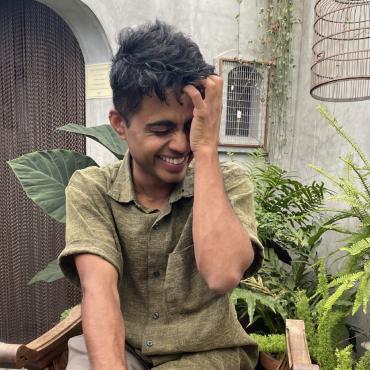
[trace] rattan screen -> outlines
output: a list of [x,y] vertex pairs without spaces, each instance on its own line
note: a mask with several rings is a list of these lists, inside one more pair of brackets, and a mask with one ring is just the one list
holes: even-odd
[[0,141],[0,208],[0,341],[15,342],[26,342],[52,326],[58,320],[60,312],[74,304],[80,299],[78,290],[64,281],[27,285],[32,276],[42,268],[60,252],[64,245],[64,226],[52,220],[28,200],[6,161],[28,152],[39,149],[66,148],[85,153],[85,141],[75,135],[58,132],[54,129],[71,121],[84,125],[85,117],[84,64],[82,53],[74,36],[64,21],[46,6],[31,0],[0,0],[0,128],[1,132]]

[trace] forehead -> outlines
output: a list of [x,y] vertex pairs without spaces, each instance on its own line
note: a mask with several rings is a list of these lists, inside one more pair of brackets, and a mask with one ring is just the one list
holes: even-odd
[[166,93],[166,101],[162,101],[154,94],[151,96],[145,96],[142,101],[138,110],[133,116],[134,119],[138,119],[143,122],[152,122],[158,120],[170,120],[177,123],[178,122],[183,123],[183,121],[192,117],[194,107],[191,100],[188,95],[184,93],[178,98],[173,90]]

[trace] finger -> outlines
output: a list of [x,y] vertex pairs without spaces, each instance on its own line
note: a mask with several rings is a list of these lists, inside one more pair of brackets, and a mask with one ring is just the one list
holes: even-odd
[[223,79],[220,77],[216,75],[211,75],[206,79],[209,79],[213,84],[213,90],[218,96],[222,96],[223,84]]
[[201,94],[197,88],[192,85],[186,85],[183,89],[184,92],[189,96],[192,101],[195,108],[200,109],[204,106],[204,102],[202,97]]

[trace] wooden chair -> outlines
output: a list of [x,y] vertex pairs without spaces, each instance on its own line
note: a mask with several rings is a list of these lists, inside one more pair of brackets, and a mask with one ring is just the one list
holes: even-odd
[[[81,311],[80,306],[76,306],[71,311],[68,317],[53,328],[28,344],[12,344],[0,343],[0,367],[15,369],[24,368],[31,370],[65,370],[68,359],[68,350],[67,345],[68,339],[82,333],[81,316]],[[282,359],[278,360],[263,352],[260,355],[260,362],[262,367],[267,370],[319,370],[318,365],[312,365],[308,351],[304,325],[303,321],[297,320],[286,320],[287,353]]]

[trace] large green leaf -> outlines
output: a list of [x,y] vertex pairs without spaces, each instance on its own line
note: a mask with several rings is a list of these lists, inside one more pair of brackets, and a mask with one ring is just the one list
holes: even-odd
[[37,273],[28,283],[29,285],[34,283],[43,281],[44,282],[52,282],[61,278],[65,276],[64,275],[61,270],[58,264],[58,260],[53,260],[42,270]]
[[86,136],[98,142],[108,149],[109,151],[119,159],[122,159],[127,149],[127,144],[118,137],[116,133],[110,125],[101,125],[93,127],[86,127],[71,123],[61,127],[57,130],[62,130]]
[[31,199],[50,216],[60,222],[65,223],[65,189],[71,176],[76,170],[85,168],[91,166],[97,166],[94,160],[89,157],[73,151],[56,149],[57,150],[41,151],[26,154],[8,162],[20,182],[28,197]]

